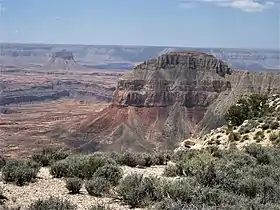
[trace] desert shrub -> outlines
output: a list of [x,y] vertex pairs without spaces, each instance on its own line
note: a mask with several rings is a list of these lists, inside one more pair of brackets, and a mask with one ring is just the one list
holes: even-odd
[[172,199],[168,198],[165,198],[165,199],[155,205],[152,209],[155,210],[193,210],[191,209],[195,210],[196,209],[195,206],[191,206],[188,204],[184,202],[180,201],[176,201]]
[[272,159],[272,158],[267,149],[266,149],[260,145],[255,144],[251,144],[245,148],[245,151],[252,156],[256,158],[259,164],[267,164],[271,163]]
[[52,164],[57,161],[62,160],[68,157],[69,156],[69,152],[66,151],[61,149],[55,148],[44,148],[43,150],[38,153],[32,155],[32,159],[36,162],[43,166],[43,167],[48,166]]
[[279,138],[279,133],[275,132],[271,132],[273,133],[270,133],[269,138],[269,140],[273,142]]
[[162,184],[161,188],[163,197],[168,198],[168,197],[176,201],[181,201],[187,203],[191,203],[193,199],[195,196],[195,179],[189,178],[182,178],[180,179],[173,180],[171,181],[167,181]]
[[130,174],[123,178],[117,188],[117,192],[120,197],[124,202],[132,207],[141,207],[146,206],[159,199],[160,194],[159,191],[159,182],[160,181],[155,178],[149,177],[145,177],[141,174],[142,175],[136,174]]
[[31,204],[27,209],[28,210],[74,210],[78,208],[70,202],[70,201],[54,197],[51,197],[47,199],[40,199]]
[[111,185],[116,186],[119,182],[123,175],[122,169],[116,165],[115,165],[108,164],[98,168],[94,174],[94,177],[101,177],[105,179],[110,182]]
[[167,177],[176,177],[177,175],[181,175],[180,174],[178,167],[178,164],[169,164],[171,165],[167,165],[164,170],[163,175]]
[[56,162],[51,165],[50,170],[51,175],[55,178],[58,178],[67,177],[68,173],[68,165],[70,165],[66,162],[68,161],[63,160]]
[[1,155],[0,156],[0,171],[2,168],[6,163],[6,159]]
[[107,206],[103,204],[97,204],[92,206],[87,210],[109,210],[111,209]]
[[278,121],[273,121],[270,125],[270,129],[275,130],[276,129],[280,127],[278,126],[280,126]]
[[229,135],[228,140],[229,138],[229,142],[239,141],[240,139],[241,138],[239,133],[235,132],[231,132]]
[[237,104],[231,106],[225,115],[225,119],[231,124],[235,126],[239,126],[240,125],[246,120],[254,118],[258,118],[263,116],[267,113],[269,113],[269,107],[267,103],[268,97],[268,96],[260,94],[252,94],[247,98],[243,98],[238,101]]
[[167,163],[171,158],[171,155],[174,153],[171,151],[161,151],[159,152],[154,154],[154,164],[157,165],[166,165]]
[[259,132],[258,130],[255,134],[254,139],[257,141],[255,142],[259,142],[262,141],[265,136],[263,131],[261,129]]
[[108,157],[104,156],[79,155],[75,155],[77,156],[70,156],[66,159],[55,162],[50,168],[50,171],[53,176],[57,178],[66,177],[77,177],[82,179],[87,178],[85,179],[90,179],[98,168],[103,166],[107,164],[116,164],[116,162],[112,159]]
[[26,183],[30,182],[34,179],[35,179],[37,174],[39,171],[39,165],[32,161],[26,160],[9,160],[5,163],[7,164],[2,168],[2,177],[4,181],[9,182],[14,182],[16,185],[21,186],[25,184]]
[[111,156],[118,164],[132,167],[141,166],[149,167],[154,164],[154,155],[147,153],[139,153],[128,151],[121,153],[113,153]]
[[70,193],[74,194],[78,194],[80,191],[82,187],[83,182],[82,181],[81,179],[77,178],[69,178],[67,179],[66,180],[66,187],[69,191]]
[[105,194],[109,193],[110,189],[110,182],[105,179],[101,177],[97,177],[87,181],[86,180],[85,187],[87,191],[90,195],[99,197]]

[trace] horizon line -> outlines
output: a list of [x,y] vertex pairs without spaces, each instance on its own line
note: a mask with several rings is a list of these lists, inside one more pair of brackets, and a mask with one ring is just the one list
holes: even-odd
[[70,43],[52,43],[34,42],[4,42],[0,41],[0,45],[5,44],[21,44],[25,45],[29,44],[40,45],[55,45],[82,46],[109,46],[122,47],[120,46],[129,47],[153,47],[172,48],[195,48],[204,49],[202,48],[211,49],[230,49],[249,50],[275,50],[280,52],[280,47],[278,48],[256,48],[230,47],[200,47],[194,46],[170,45],[144,45],[136,44],[132,45],[128,44],[88,44]]

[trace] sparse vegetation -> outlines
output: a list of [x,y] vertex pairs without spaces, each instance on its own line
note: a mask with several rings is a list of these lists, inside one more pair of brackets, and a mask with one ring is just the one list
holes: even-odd
[[6,159],[1,155],[0,156],[0,171],[2,168],[6,163]]
[[77,194],[79,193],[83,183],[81,179],[77,178],[70,178],[66,179],[66,187],[72,195],[73,194]]
[[105,165],[102,167],[98,168],[94,174],[94,177],[100,177],[105,179],[110,182],[110,183],[112,186],[116,186],[119,182],[122,177],[123,174],[121,168],[115,165],[107,164],[109,165]]
[[60,199],[61,198],[51,197],[49,199],[45,199],[45,200],[40,199],[36,201],[29,206],[27,210],[75,210],[76,208],[77,207],[70,202],[71,201]]
[[92,179],[87,181],[85,184],[85,187],[87,191],[90,195],[99,197],[105,194],[108,194],[110,190],[110,182],[107,180],[101,177],[96,177]]
[[17,185],[21,186],[31,181],[36,178],[36,176],[39,171],[39,165],[32,161],[24,160],[8,160],[5,165],[2,169],[2,179],[7,182],[13,182]]
[[70,156],[67,158],[63,160],[58,161],[51,165],[50,171],[53,176],[57,178],[66,177],[77,177],[83,179],[91,179],[97,169],[107,164],[115,165],[116,163],[114,160],[106,156],[102,156],[96,155],[98,156],[90,155],[73,155],[75,156]]
[[257,94],[253,94],[246,98],[240,99],[237,104],[231,106],[225,115],[225,119],[231,124],[234,126],[238,126],[242,124],[245,120],[261,117],[269,113],[269,107],[267,103],[268,97],[267,95]]
[[140,207],[149,205],[150,203],[159,199],[160,194],[159,193],[159,182],[156,178],[150,177],[145,177],[141,174],[130,174],[125,177],[121,181],[117,189],[117,191],[121,199],[127,204],[134,208],[136,207]]
[[56,148],[46,148],[44,149],[38,153],[32,155],[32,159],[36,162],[43,166],[43,167],[48,166],[56,162],[57,161],[62,160],[68,157],[70,153],[62,149]]

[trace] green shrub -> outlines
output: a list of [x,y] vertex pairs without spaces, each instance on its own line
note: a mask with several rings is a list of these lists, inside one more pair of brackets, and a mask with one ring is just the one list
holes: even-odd
[[[142,166],[149,167],[154,164],[155,160],[155,156],[151,154],[145,153],[137,153],[129,151],[125,151],[127,152],[119,153],[112,153],[111,156],[117,163],[121,165],[125,165],[131,167]],[[157,160],[158,162],[158,159]]]
[[189,210],[193,209],[194,210],[198,208],[196,208],[188,205],[188,204],[181,201],[174,201],[174,200],[169,198],[165,198],[165,199],[158,203],[154,206],[153,210],[180,210],[191,209]]
[[279,128],[279,126],[280,126],[278,121],[273,121],[270,125],[270,129],[274,130]]
[[47,199],[40,199],[31,204],[27,209],[28,210],[74,210],[78,208],[75,205],[71,204],[71,202],[67,200],[64,200],[59,198],[53,197],[51,197]]
[[265,124],[261,125],[261,127],[264,131],[265,130],[269,129],[270,125],[267,123],[263,123]]
[[74,194],[78,194],[80,191],[82,187],[83,182],[82,181],[81,179],[77,178],[69,178],[67,179],[66,180],[66,187],[69,191],[70,193]]
[[38,153],[32,155],[32,159],[36,162],[43,166],[43,167],[48,166],[56,162],[57,161],[62,160],[68,157],[69,156],[69,152],[65,151],[61,149],[55,148],[44,148],[43,150]]
[[17,185],[20,186],[24,185],[26,183],[30,182],[34,179],[35,179],[37,174],[39,171],[39,165],[32,161],[24,160],[9,160],[5,163],[7,164],[2,168],[2,177],[4,181],[9,182],[13,182]]
[[187,203],[191,203],[193,199],[195,196],[195,180],[191,178],[180,178],[182,179],[177,179],[169,181],[164,182],[161,187],[163,197],[168,198],[170,198],[176,201],[181,201]]
[[279,138],[279,133],[275,132],[271,132],[273,133],[270,133],[269,138],[269,140],[273,142]]
[[90,195],[100,197],[105,194],[109,193],[110,189],[110,182],[105,179],[100,177],[97,177],[87,181],[86,180],[85,187],[87,191]]
[[119,167],[115,165],[108,164],[98,168],[94,174],[94,177],[100,177],[105,179],[110,182],[111,185],[116,186],[119,182],[123,175],[122,169]]
[[159,191],[159,181],[155,178],[149,177],[145,177],[141,174],[142,175],[136,174],[130,174],[123,178],[118,186],[117,190],[118,194],[123,201],[127,204],[134,208],[137,207],[142,207],[146,206],[159,199],[160,194]]
[[235,126],[237,126],[241,125],[244,121],[249,119],[262,117],[271,111],[270,110],[268,104],[267,105],[268,96],[260,94],[252,94],[247,98],[243,98],[238,101],[237,104],[231,106],[225,115],[225,119],[231,124]]
[[70,156],[67,158],[63,160],[58,161],[51,165],[50,171],[53,176],[57,178],[66,177],[77,177],[83,179],[85,178],[88,179],[92,178],[93,175],[97,169],[107,164],[110,164],[115,165],[116,163],[115,161],[108,157],[104,156],[82,155],[77,155],[75,156]]
[[169,160],[170,162],[171,158],[171,157],[173,153],[173,151],[161,151],[156,153],[155,152],[153,159],[154,157],[154,164],[157,165],[166,165]]
[[175,165],[171,164],[169,165],[167,165],[164,170],[163,175],[167,177],[177,177],[175,176],[180,175],[180,171],[179,173],[178,169],[179,171],[178,166],[176,163]]
[[271,156],[266,149],[259,145],[255,144],[250,144],[252,145],[247,146],[245,149],[246,152],[252,156],[256,158],[259,164],[270,164],[272,160],[272,158]]

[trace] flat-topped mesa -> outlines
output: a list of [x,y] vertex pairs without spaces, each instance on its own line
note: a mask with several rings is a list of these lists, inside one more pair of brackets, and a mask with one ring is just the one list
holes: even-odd
[[200,52],[194,51],[189,51],[187,52],[171,52],[164,54],[161,55],[157,58],[152,59],[148,60],[141,64],[140,64],[134,68],[137,69],[151,69],[155,70],[163,68],[173,68],[177,66],[180,66],[186,69],[193,70],[203,70],[214,71],[220,75],[221,76],[225,76],[225,74],[230,74],[231,70],[226,63],[218,59],[212,55]]
[[226,74],[231,74],[231,69],[222,61],[214,57],[214,56],[198,52],[171,52],[160,56],[156,59],[149,60],[135,67],[135,69],[122,77],[119,81],[117,88],[113,96],[113,105],[118,106],[152,107],[154,106],[159,107],[169,106],[178,103],[179,105],[191,108],[194,107],[207,107],[211,102],[217,98],[220,92],[231,89],[231,84],[225,77]]

